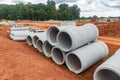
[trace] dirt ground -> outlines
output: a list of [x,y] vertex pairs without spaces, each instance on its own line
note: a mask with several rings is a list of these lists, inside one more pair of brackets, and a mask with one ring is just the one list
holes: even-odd
[[106,43],[109,49],[109,51],[111,54],[115,53],[116,50],[120,48],[120,38],[116,37],[118,38],[112,37],[100,36],[98,39]]
[[[102,63],[109,57],[110,57],[112,53],[114,53],[120,46],[119,39],[118,38],[113,40],[113,38],[100,36],[99,39],[100,40],[104,41],[108,46],[111,54],[107,57],[103,59],[96,64],[94,65],[84,72],[78,75],[71,72],[67,69],[65,65],[61,66],[59,66],[56,64],[50,59],[46,57],[39,52],[35,49],[32,47],[28,46],[26,42],[22,42],[12,41],[13,40],[9,39],[9,35],[7,31],[11,27],[0,27],[0,67],[1,65],[0,72],[0,80],[93,80],[93,74],[96,68]],[[116,45],[116,41],[118,42],[119,45]]]

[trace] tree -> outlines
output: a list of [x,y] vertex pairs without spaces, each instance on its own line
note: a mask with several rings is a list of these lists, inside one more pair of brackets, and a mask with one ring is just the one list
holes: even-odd
[[65,4],[60,4],[59,7],[58,11],[59,15],[59,19],[58,17],[59,21],[61,18],[61,20],[65,20],[69,19],[69,8],[68,4],[63,3]]
[[48,18],[51,19],[55,19],[57,13],[55,12],[57,12],[55,4],[56,6],[56,3],[52,0],[48,0],[47,3],[47,7],[46,11],[48,14]]
[[80,17],[80,11],[81,11],[79,7],[78,9],[78,6],[74,4],[74,5],[69,8],[70,18],[72,20],[79,19]]
[[80,10],[77,5],[70,6],[67,4],[61,4],[59,5],[59,9],[56,9],[56,5],[55,1],[51,0],[48,0],[47,3],[48,4],[37,3],[39,4],[34,4],[30,3],[30,2],[26,4],[22,3],[21,3],[14,5],[0,4],[0,19],[4,19],[15,20],[20,19],[24,20],[28,19],[33,20],[48,20],[52,19],[57,20],[72,20],[79,19]]
[[98,16],[94,15],[93,18],[94,19],[98,19]]

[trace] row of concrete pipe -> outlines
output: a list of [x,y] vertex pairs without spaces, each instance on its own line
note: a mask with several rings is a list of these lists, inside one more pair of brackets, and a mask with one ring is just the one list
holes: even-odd
[[[54,25],[52,26],[46,31],[31,32],[27,37],[26,40],[28,44],[28,45],[33,46],[38,49],[39,52],[43,52],[44,55],[48,57],[52,57],[53,60],[56,64],[61,65],[66,64],[69,70],[77,74],[78,74],[84,71],[100,60],[107,56],[109,52],[108,49],[107,45],[103,42],[98,40],[97,39],[99,35],[99,32],[97,28],[94,24],[89,23],[78,27],[74,25],[66,25],[58,26]],[[95,70],[94,76],[94,80],[119,80],[120,78],[120,48],[113,56],[101,65]]]

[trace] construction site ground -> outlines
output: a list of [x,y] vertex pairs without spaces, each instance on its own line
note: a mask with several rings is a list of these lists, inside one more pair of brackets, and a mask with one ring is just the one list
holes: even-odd
[[[26,42],[14,41],[9,38],[9,35],[8,30],[11,28],[8,26],[4,27],[0,27],[0,67],[1,65],[0,72],[0,80],[93,80],[93,74],[96,68],[107,59],[119,48],[120,48],[120,38],[118,35],[116,36],[107,35],[107,37],[103,35],[103,32],[99,37],[98,39],[105,42],[108,45],[109,49],[109,53],[108,57],[105,58],[100,61],[82,73],[80,74],[75,74],[69,71],[65,64],[61,66],[60,66],[54,63],[51,58],[48,58],[43,55],[36,49],[30,46],[28,46]],[[101,31],[100,32],[101,34]]]

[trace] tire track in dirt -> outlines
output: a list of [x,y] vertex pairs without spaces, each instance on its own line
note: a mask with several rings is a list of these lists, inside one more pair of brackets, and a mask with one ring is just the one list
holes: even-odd
[[114,53],[116,50],[120,48],[120,38],[110,37],[100,36],[98,39],[104,42],[108,45],[110,53]]

